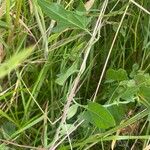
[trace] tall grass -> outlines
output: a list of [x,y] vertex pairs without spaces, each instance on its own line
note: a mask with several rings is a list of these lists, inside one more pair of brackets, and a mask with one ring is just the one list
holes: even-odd
[[[150,78],[149,74],[150,70],[150,10],[150,2],[146,0],[137,1],[131,0],[122,1],[118,0],[107,1],[91,0],[87,1],[73,0],[48,1],[59,4],[67,10],[76,12],[91,19],[86,30],[74,28],[65,28],[56,21],[49,18],[40,7],[37,1],[13,0],[2,0],[0,6],[0,149],[31,149],[44,150],[48,149],[52,150],[57,149],[63,150],[68,149],[143,149],[149,147],[149,138],[150,127],[149,123],[150,89]],[[100,104],[107,108],[116,121],[116,125],[106,129],[102,129],[92,125],[84,114],[86,111],[89,100]],[[127,80],[119,80],[122,74],[127,74]],[[135,83],[141,92],[135,92],[136,87],[132,88]],[[108,79],[116,77],[116,83]],[[86,13],[81,11],[85,5]],[[115,77],[111,74],[115,73]]]

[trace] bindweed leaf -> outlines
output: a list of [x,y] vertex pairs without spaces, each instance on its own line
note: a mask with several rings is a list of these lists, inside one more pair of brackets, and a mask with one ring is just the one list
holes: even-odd
[[104,129],[105,129],[115,126],[115,121],[112,115],[111,114],[106,108],[99,104],[94,102],[90,102],[88,105],[87,111],[86,111],[84,116],[86,116],[86,118],[84,119],[86,119],[92,124],[99,128]]

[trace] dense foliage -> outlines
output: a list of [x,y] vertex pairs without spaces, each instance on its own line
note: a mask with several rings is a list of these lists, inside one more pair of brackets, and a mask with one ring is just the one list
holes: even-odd
[[19,150],[24,149],[48,150],[93,149],[99,150],[104,149],[122,149],[126,150],[130,149],[134,150],[149,149],[150,129],[149,115],[150,101],[150,14],[150,0],[88,0],[0,0],[0,150],[3,149]]

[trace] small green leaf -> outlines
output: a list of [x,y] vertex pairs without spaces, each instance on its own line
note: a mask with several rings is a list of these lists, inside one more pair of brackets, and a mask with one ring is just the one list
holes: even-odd
[[69,27],[73,28],[77,28],[85,30],[88,30],[86,29],[88,22],[89,24],[89,20],[86,16],[82,15],[79,15],[79,14],[72,11],[65,10],[62,6],[56,3],[50,3],[43,0],[38,0],[38,3],[41,8],[45,14],[51,18],[52,19],[58,22],[59,23],[60,23],[69,28]]
[[67,115],[67,118],[68,120],[72,118],[76,113],[78,108],[78,105],[75,104],[73,105],[69,108]]
[[104,129],[105,129],[115,126],[115,121],[113,117],[110,113],[106,108],[99,104],[94,102],[90,102],[88,105],[87,111],[85,113],[86,118],[84,119],[88,119],[89,122],[99,128]]
[[119,81],[128,80],[128,76],[125,70],[123,69],[116,70],[112,69],[108,69],[107,74],[106,72],[106,76],[107,80],[115,81]]
[[55,82],[58,84],[62,86],[62,84],[63,86],[65,82],[68,78],[69,77],[73,74],[78,71],[77,68],[77,62],[75,62],[66,72],[60,75],[59,76],[56,80]]

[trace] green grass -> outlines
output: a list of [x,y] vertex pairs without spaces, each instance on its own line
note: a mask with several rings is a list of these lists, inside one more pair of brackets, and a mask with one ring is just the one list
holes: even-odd
[[110,1],[106,0],[102,1],[96,0],[91,4],[91,8],[88,11],[84,6],[86,0],[70,0],[52,0],[47,2],[38,0],[33,1],[17,0],[1,0],[0,3],[0,150],[6,149],[19,150],[25,149],[48,150],[93,149],[107,150],[110,149],[135,149],[140,150],[148,147],[150,138],[149,107],[150,109],[150,27],[150,2],[147,0],[123,0],[125,1],[114,0]]

